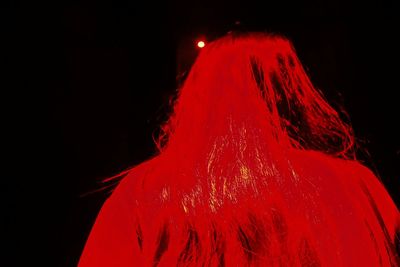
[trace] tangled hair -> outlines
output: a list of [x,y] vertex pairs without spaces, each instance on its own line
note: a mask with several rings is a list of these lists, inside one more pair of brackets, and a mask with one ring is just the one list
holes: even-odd
[[355,160],[353,131],[312,85],[290,42],[283,37],[269,34],[252,33],[243,35],[229,34],[207,45],[200,53],[180,91],[169,119],[163,126],[158,145],[160,152],[158,156],[132,169],[103,206],[81,258],[80,266],[330,266],[398,266],[398,252],[396,248],[399,213],[389,196],[372,172]]
[[[157,145],[162,148],[174,143],[174,138],[178,142],[186,141],[180,135],[193,134],[201,135],[202,139],[210,135],[209,127],[215,127],[220,128],[220,123],[227,127],[231,122],[226,121],[230,116],[235,120],[257,116],[250,120],[258,127],[263,125],[270,141],[287,148],[312,149],[347,158],[354,157],[354,141],[352,128],[342,120],[337,112],[326,102],[321,93],[316,90],[309,79],[290,42],[283,37],[269,34],[241,34],[236,37],[233,33],[211,43],[201,52],[181,90],[174,107],[174,111],[165,125]],[[224,121],[206,119],[210,115]]]

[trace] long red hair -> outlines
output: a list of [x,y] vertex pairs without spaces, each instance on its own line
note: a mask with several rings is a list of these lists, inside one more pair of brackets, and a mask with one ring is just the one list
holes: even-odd
[[398,258],[395,246],[395,236],[399,213],[386,191],[373,174],[355,160],[353,130],[328,103],[310,81],[291,43],[283,37],[269,34],[253,33],[239,35],[229,34],[209,44],[201,51],[179,93],[169,119],[163,126],[158,145],[160,152],[157,157],[131,170],[119,187],[114,193],[114,202],[129,200],[132,235],[131,257],[133,266],[397,266]]

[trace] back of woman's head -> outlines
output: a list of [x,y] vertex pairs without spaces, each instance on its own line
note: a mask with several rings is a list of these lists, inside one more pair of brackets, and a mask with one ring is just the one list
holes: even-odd
[[189,135],[193,145],[226,133],[233,123],[247,123],[249,127],[261,127],[263,138],[287,148],[292,147],[304,149],[313,149],[340,156],[347,157],[353,155],[353,139],[351,127],[342,121],[339,115],[313,86],[299,60],[292,45],[286,38],[276,35],[260,33],[235,34],[231,33],[209,44],[201,51],[180,91],[171,116],[169,120],[164,126],[164,132],[161,147],[175,149],[188,139],[181,136]]

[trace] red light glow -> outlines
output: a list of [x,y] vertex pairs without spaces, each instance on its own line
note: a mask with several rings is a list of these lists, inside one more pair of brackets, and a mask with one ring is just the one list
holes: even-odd
[[205,47],[205,42],[203,41],[199,41],[197,44],[198,47],[201,48]]

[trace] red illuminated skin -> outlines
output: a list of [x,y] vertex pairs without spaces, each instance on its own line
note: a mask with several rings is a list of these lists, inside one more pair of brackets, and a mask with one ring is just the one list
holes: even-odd
[[101,209],[86,244],[78,267],[159,266],[398,266],[399,260],[395,245],[395,238],[399,225],[399,212],[383,186],[371,171],[353,158],[353,135],[350,127],[340,120],[339,116],[313,87],[288,41],[282,37],[254,34],[238,37],[228,36],[207,45],[199,56],[181,90],[172,115],[163,128],[165,134],[159,142],[161,153],[156,157],[130,170]]

